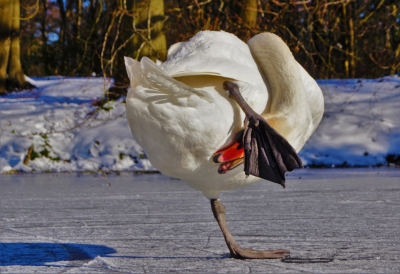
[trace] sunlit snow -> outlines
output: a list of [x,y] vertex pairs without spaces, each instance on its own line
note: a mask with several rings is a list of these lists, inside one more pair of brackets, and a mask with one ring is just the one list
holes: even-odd
[[[141,147],[133,140],[125,115],[125,105],[122,99],[108,103],[101,108],[93,106],[94,102],[103,96],[110,83],[102,78],[52,78],[29,80],[38,87],[31,91],[12,93],[0,98],[0,172],[24,171],[28,172],[97,171],[102,170],[106,172],[127,171],[143,171],[154,170]],[[325,101],[325,114],[319,127],[300,153],[304,165],[313,166],[365,166],[388,165],[388,155],[393,158],[399,157],[400,151],[400,76],[391,76],[377,79],[322,80],[318,81],[324,93]],[[31,160],[24,166],[24,160],[31,145],[33,145]]]

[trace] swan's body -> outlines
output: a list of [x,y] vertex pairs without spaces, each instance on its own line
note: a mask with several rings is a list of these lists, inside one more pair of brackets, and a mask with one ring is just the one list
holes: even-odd
[[200,190],[209,198],[219,198],[220,191],[237,188],[261,180],[253,175],[246,178],[242,169],[238,168],[222,175],[217,172],[218,166],[212,160],[213,154],[219,149],[231,143],[235,135],[243,126],[244,114],[239,107],[227,94],[223,89],[222,83],[227,80],[233,81],[239,86],[241,94],[247,102],[257,113],[262,114],[281,135],[286,138],[298,152],[320,122],[323,111],[323,103],[322,94],[317,84],[295,60],[287,47],[280,38],[272,34],[266,33],[267,38],[257,36],[251,39],[248,46],[234,35],[223,32],[212,32],[206,31],[199,33],[189,41],[173,45],[169,48],[167,62],[157,65],[145,57],[140,63],[127,57],[126,62],[131,84],[127,99],[127,117],[135,139],[144,149],[153,166],[167,176],[180,178],[196,189]]
[[[244,157],[246,174],[252,174],[284,184],[284,172],[302,164],[296,153],[311,135],[321,120],[323,111],[323,100],[321,91],[316,83],[300,65],[296,62],[286,44],[277,36],[269,33],[260,34],[250,39],[247,45],[231,34],[223,32],[208,32],[199,33],[188,42],[175,44],[169,49],[167,61],[157,65],[145,57],[139,62],[126,57],[127,72],[132,84],[126,100],[128,120],[134,137],[144,149],[153,166],[166,175],[183,179],[192,187],[203,192],[206,197],[210,198],[212,210],[224,236],[232,257],[253,259],[282,258],[290,253],[286,250],[276,250],[258,251],[250,249],[242,249],[236,242],[227,227],[225,220],[225,208],[219,200],[220,191],[237,188],[258,181],[258,177],[246,176],[242,168],[233,168],[244,158],[240,158],[222,164],[224,175],[219,174],[219,160],[227,150],[219,150],[232,143],[237,132],[245,126],[242,142],[245,152]],[[227,89],[234,100],[229,98],[223,87]],[[236,154],[238,146],[232,146]],[[243,125],[245,115],[247,123]],[[279,175],[269,176],[273,173]]]

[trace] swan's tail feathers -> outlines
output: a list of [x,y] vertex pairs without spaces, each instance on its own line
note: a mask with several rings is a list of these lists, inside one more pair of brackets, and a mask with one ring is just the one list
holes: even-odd
[[140,85],[142,86],[146,86],[147,82],[144,77],[142,68],[141,67],[140,62],[129,57],[124,56],[124,59],[128,77],[129,77],[131,87],[134,88]]
[[174,79],[168,75],[156,65],[153,61],[146,57],[143,57],[140,62],[128,57],[125,57],[125,63],[127,70],[128,77],[130,78],[131,86],[133,88],[140,86],[154,90],[156,90],[161,93],[171,95],[178,97],[189,97],[194,94],[201,98],[206,100],[211,103],[215,101],[207,92],[200,90],[195,89],[188,86]]

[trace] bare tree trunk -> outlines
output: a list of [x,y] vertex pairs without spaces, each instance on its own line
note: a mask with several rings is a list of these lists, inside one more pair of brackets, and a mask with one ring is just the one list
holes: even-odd
[[20,56],[20,0],[13,0],[12,24],[11,42],[10,55],[8,70],[8,78],[12,85],[16,85],[14,86],[18,88],[24,86],[25,80],[21,65]]
[[149,35],[151,38],[152,50],[155,50],[157,53],[158,59],[165,59],[167,54],[167,46],[166,37],[164,31],[164,1],[162,0],[151,0],[149,5],[150,10],[148,13],[148,20],[152,25],[152,34],[154,35]]
[[[117,9],[125,9],[128,14],[122,14],[123,18],[120,18],[121,22],[120,30],[125,30],[120,32],[120,36],[116,38],[120,44],[125,43],[125,47],[120,50],[117,55],[114,61],[113,68],[111,74],[114,80],[113,86],[110,87],[108,91],[106,100],[115,99],[126,94],[129,86],[129,82],[124,63],[124,56],[129,56],[133,57],[134,49],[134,44],[133,40],[127,42],[133,31],[134,30],[132,26],[134,21],[133,17],[136,13],[136,0],[127,0],[122,4],[118,4]],[[111,55],[115,54],[111,51]]]
[[57,0],[57,3],[59,8],[61,20],[60,27],[60,34],[58,42],[59,48],[59,52],[61,52],[61,56],[60,60],[58,60],[57,68],[55,73],[58,74],[63,74],[65,73],[66,55],[65,49],[67,25],[67,18],[66,11],[64,7],[64,1],[62,0]]
[[76,10],[77,15],[76,20],[76,29],[77,27],[76,33],[77,31],[76,35],[77,40],[78,39],[82,38],[80,36],[81,19],[82,3],[82,1],[81,0],[77,0],[77,6],[76,8],[77,12]]
[[133,24],[136,28],[141,29],[147,29],[145,37],[148,41],[144,41],[140,36],[135,36],[133,40],[135,51],[135,57],[139,59],[144,56],[146,56],[154,60],[159,59],[163,59],[166,57],[167,49],[166,37],[163,30],[164,24],[163,22],[164,18],[164,0],[149,0],[143,1],[141,6],[135,5],[135,10],[138,11],[138,16],[134,18]]
[[8,64],[10,49],[11,41],[11,37],[10,39],[11,33],[12,19],[10,15],[12,11],[12,0],[2,0],[0,3],[0,94],[5,93],[6,87],[6,80]]
[[42,39],[42,58],[44,65],[44,71],[46,75],[50,75],[50,71],[48,51],[48,43],[47,45],[48,40],[46,34],[46,26],[47,4],[47,0],[42,0],[42,3],[43,15],[40,21],[41,26],[40,27]]
[[0,93],[4,93],[7,90],[29,88],[33,86],[26,82],[22,69],[20,59],[20,4],[19,0],[2,0],[0,3]]
[[399,43],[394,53],[394,57],[395,59],[393,60],[397,60],[397,62],[393,62],[393,64],[391,70],[391,74],[395,74],[396,72],[397,67],[399,67],[400,69],[400,45]]
[[257,9],[258,7],[257,0],[244,0],[246,1],[242,1],[243,7],[242,11],[241,12],[241,17],[245,26],[251,29],[255,28],[257,23]]
[[[344,63],[346,74],[346,78],[349,78],[349,57],[347,54],[344,56],[345,60]],[[347,19],[347,3],[343,3],[342,6],[343,17],[342,19],[345,23]],[[345,39],[345,45],[344,45],[346,50],[350,49],[349,48],[349,40],[347,36]],[[345,30],[344,31],[347,35],[347,26],[344,25]]]
[[350,44],[349,51],[351,55],[350,58],[350,74],[351,78],[354,78],[355,76],[356,65],[355,64],[355,43],[354,24],[353,17],[354,15],[352,3],[350,3],[349,6],[349,26]]
[[74,14],[73,10],[74,2],[76,0],[66,0],[66,9],[67,29],[65,30],[66,34],[66,39],[64,43],[64,53],[66,61],[64,69],[65,70],[61,73],[67,75],[76,67],[77,61],[75,53],[78,51],[76,51],[75,42],[72,36],[75,34],[74,29],[74,24],[71,22],[74,22]]
[[[119,52],[115,62],[113,73],[114,82],[114,86],[110,88],[108,93],[109,99],[116,98],[122,95],[125,95],[129,82],[124,65],[123,56],[130,56],[137,59],[141,59],[141,57],[146,56],[154,60],[159,59],[164,60],[167,54],[167,46],[166,37],[163,30],[164,26],[164,0],[148,0],[144,1],[130,0],[126,0],[126,8],[129,14],[130,15],[124,15],[122,25],[125,29],[122,34],[122,43],[125,43],[132,33],[135,28],[142,31],[136,35],[125,45],[124,49]],[[130,28],[132,32],[125,31]]]

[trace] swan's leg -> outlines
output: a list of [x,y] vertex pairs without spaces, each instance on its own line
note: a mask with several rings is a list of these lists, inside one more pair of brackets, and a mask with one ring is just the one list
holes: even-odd
[[211,205],[214,216],[217,221],[224,236],[227,245],[230,251],[231,257],[238,259],[275,259],[282,258],[289,255],[289,251],[281,249],[277,250],[273,250],[259,251],[251,249],[244,249],[239,246],[230,232],[227,226],[225,218],[226,211],[224,206],[219,200],[215,199],[211,199]]
[[243,135],[244,155],[244,170],[246,175],[253,175],[285,186],[285,172],[290,171],[297,167],[302,167],[302,163],[294,148],[290,145],[288,141],[269,125],[267,121],[262,116],[258,114],[249,106],[241,95],[238,85],[229,81],[224,81],[224,88],[229,91],[230,97],[234,99],[242,109],[246,116],[244,124],[245,130]]

